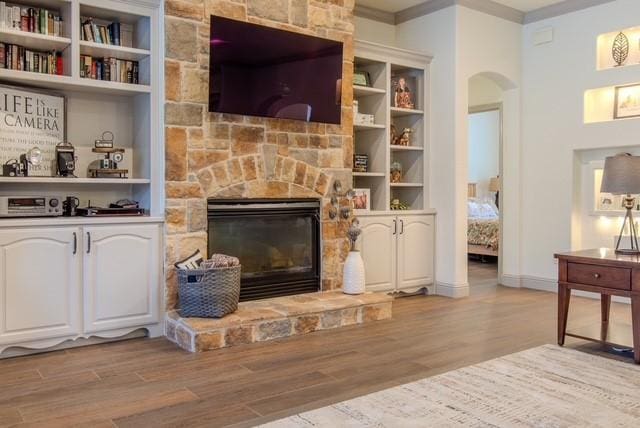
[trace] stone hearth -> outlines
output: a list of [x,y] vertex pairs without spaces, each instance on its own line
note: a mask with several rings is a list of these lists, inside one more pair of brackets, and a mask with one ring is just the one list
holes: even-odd
[[191,352],[200,352],[243,344],[266,341],[285,337],[391,318],[393,298],[385,294],[377,293],[368,293],[356,296],[346,295],[337,291],[332,292],[314,293],[245,302],[241,302],[236,312],[220,319],[190,318],[181,318],[176,311],[169,312],[166,317],[166,337],[182,348]]

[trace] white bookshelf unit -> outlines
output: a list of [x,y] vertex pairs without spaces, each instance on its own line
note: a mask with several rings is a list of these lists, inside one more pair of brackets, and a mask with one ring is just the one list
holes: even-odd
[[[125,336],[142,329],[152,336],[161,335],[163,275],[164,159],[163,103],[164,97],[163,0],[9,0],[10,4],[58,11],[63,19],[62,36],[56,37],[0,27],[0,42],[19,45],[41,51],[61,51],[65,66],[61,76],[5,69],[0,69],[0,84],[42,90],[66,96],[66,138],[76,149],[76,178],[52,177],[0,177],[0,196],[73,196],[79,198],[81,207],[89,205],[106,207],[120,199],[137,200],[147,214],[139,217],[70,217],[0,218],[0,358],[17,353],[16,348],[39,349],[64,344]],[[122,83],[81,78],[81,55],[139,61],[139,84]],[[106,130],[114,133],[114,147],[124,149],[124,160],[119,166],[129,170],[127,178],[91,178],[88,172],[89,163],[104,156],[91,152],[95,142]],[[116,46],[81,40],[82,18],[88,16],[103,21],[126,23],[133,28],[133,47]]]
[[[354,153],[368,155],[369,167],[366,173],[353,172],[353,188],[370,189],[371,211],[357,214],[361,219],[362,233],[359,245],[367,272],[365,279],[367,291],[395,293],[413,293],[426,290],[429,295],[437,292],[434,282],[435,274],[436,211],[430,208],[429,189],[429,109],[430,105],[429,78],[431,57],[423,54],[362,41],[356,41],[354,67],[356,71],[363,71],[369,74],[370,86],[354,86],[354,99],[358,101],[358,112],[374,115],[375,126],[354,125]],[[400,108],[394,105],[395,88],[391,81],[396,81],[403,76],[413,96],[414,109]],[[410,128],[412,132],[409,146],[394,145],[390,138],[392,124],[399,135],[404,128]],[[391,183],[391,167],[394,162],[400,162],[403,170],[402,180],[397,183]],[[397,199],[407,206],[407,210],[391,210],[392,199]]]
[[[391,200],[398,199],[409,207],[409,211],[421,211],[429,208],[428,182],[429,114],[429,66],[432,58],[423,54],[356,40],[354,70],[368,73],[370,80],[370,86],[354,86],[354,100],[358,100],[359,112],[374,115],[374,125],[354,124],[354,153],[368,155],[369,167],[366,173],[353,172],[354,188],[370,188],[372,214],[389,211]],[[412,93],[415,106],[411,109],[394,107],[395,90],[392,82],[401,77],[405,78]],[[404,128],[412,128],[411,143],[408,147],[393,144],[390,137],[392,123],[399,135]],[[403,169],[403,178],[401,183],[391,183],[391,164],[399,161]]]

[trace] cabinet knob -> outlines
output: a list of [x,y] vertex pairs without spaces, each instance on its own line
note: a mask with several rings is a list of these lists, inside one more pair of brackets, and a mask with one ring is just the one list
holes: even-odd
[[594,273],[594,278],[599,279],[601,276],[599,273]]

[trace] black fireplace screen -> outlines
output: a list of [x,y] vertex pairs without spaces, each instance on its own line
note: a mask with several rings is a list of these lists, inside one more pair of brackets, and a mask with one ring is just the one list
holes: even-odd
[[208,210],[209,218],[208,246],[209,254],[222,253],[239,257],[242,267],[241,301],[318,291],[320,287],[320,242],[319,201],[315,200],[209,200]]

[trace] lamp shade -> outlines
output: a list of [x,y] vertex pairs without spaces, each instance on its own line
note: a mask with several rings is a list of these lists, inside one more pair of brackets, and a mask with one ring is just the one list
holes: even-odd
[[500,190],[500,182],[499,177],[494,177],[490,179],[489,186],[489,191],[492,192],[499,192]]
[[640,156],[632,156],[628,154],[621,154],[615,156],[606,158],[605,163],[601,187],[601,192],[619,195],[634,194],[640,194]]

